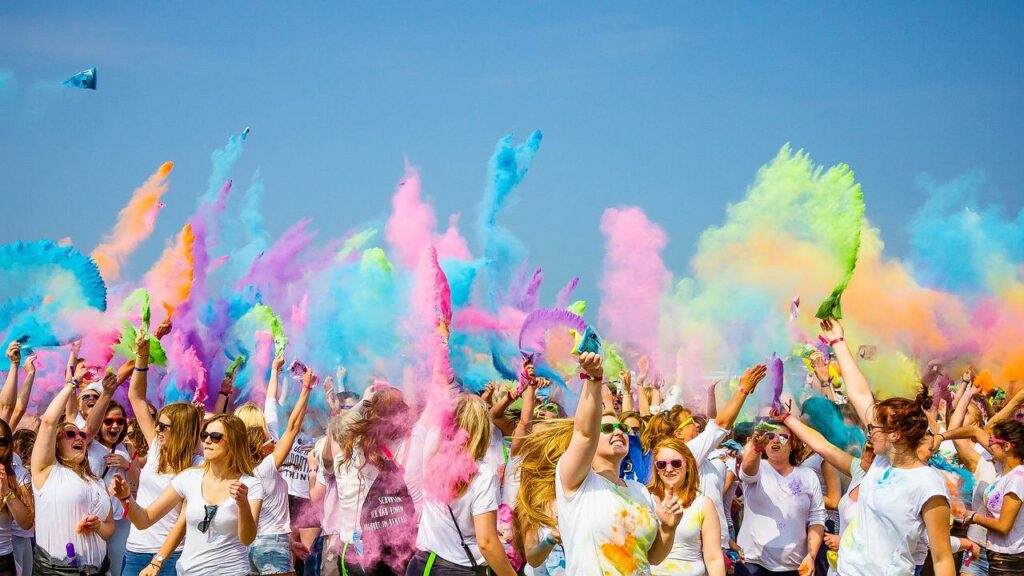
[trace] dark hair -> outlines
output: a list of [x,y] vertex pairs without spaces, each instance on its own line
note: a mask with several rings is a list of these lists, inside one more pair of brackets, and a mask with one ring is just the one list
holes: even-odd
[[994,425],[992,429],[993,435],[1012,444],[1011,453],[1018,458],[1024,459],[1024,424],[1016,420],[1004,420]]
[[7,482],[11,490],[17,492],[18,488],[17,486],[16,475],[13,466],[13,457],[14,453],[13,444],[13,433],[8,423],[4,419],[0,418],[0,433],[11,442],[4,456],[0,461],[0,465],[2,465],[6,474]]
[[36,440],[37,432],[28,428],[20,428],[12,434],[12,450],[20,456],[22,461],[26,463],[30,461],[32,449]]
[[[127,435],[127,413],[124,407],[119,403],[117,401],[111,400],[104,412],[104,419],[111,410],[120,410],[124,419],[125,417],[125,425],[122,426],[120,433],[114,442],[114,446],[123,442]],[[101,427],[100,432],[95,436],[95,440],[98,441],[105,446]]]
[[[769,420],[766,422],[779,427],[785,427],[790,437],[788,444],[790,447],[790,453],[788,459],[789,463],[793,466],[797,466],[805,459],[806,453],[806,446],[792,431],[783,421]],[[761,459],[767,459],[767,451],[761,454]]]
[[755,424],[752,422],[739,422],[733,426],[733,439],[737,441],[741,445],[745,445],[753,433]]
[[929,430],[929,421],[926,413],[932,403],[930,393],[927,387],[922,386],[914,399],[899,397],[890,398],[876,404],[874,408],[875,422],[882,431],[888,433],[899,433],[901,437],[901,442],[915,450]]

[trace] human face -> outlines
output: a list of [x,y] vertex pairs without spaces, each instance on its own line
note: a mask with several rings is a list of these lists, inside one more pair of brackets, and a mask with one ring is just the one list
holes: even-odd
[[784,426],[779,426],[779,431],[770,431],[765,433],[768,438],[768,444],[766,448],[766,453],[770,461],[779,463],[788,462],[792,449],[791,438],[792,440],[792,434],[788,428]]
[[[620,428],[625,428],[615,416],[606,416],[602,418],[601,430],[599,433],[599,439],[597,455],[613,461],[619,461],[628,453],[628,442],[626,432]],[[605,429],[609,429],[608,433],[605,433]],[[612,426],[604,426],[607,424]]]
[[226,432],[220,421],[215,421],[208,424],[201,435],[203,450],[203,454],[206,461],[214,461],[226,457],[227,453]]
[[166,446],[169,436],[172,431],[172,426],[169,416],[161,414],[158,417],[156,425],[157,437],[161,446]]
[[991,436],[988,443],[987,449],[992,455],[993,459],[1003,464],[1014,447],[1014,444],[995,436]]
[[86,435],[76,426],[69,424],[61,428],[58,433],[57,444],[57,451],[60,456],[77,464],[86,459]]
[[676,438],[684,442],[687,442],[694,439],[699,434],[698,425],[691,415],[687,415],[682,420],[673,433]]
[[557,405],[551,402],[547,402],[540,405],[536,410],[536,414],[535,418],[538,420],[544,420],[559,418],[559,410]]
[[640,420],[634,417],[630,417],[624,420],[624,422],[630,429],[630,434],[639,435],[641,427],[641,423]]
[[95,391],[89,390],[82,394],[79,398],[79,411],[85,419],[87,418],[93,407],[99,399],[99,395]]
[[116,407],[108,410],[102,422],[101,429],[101,434],[105,443],[109,445],[118,441],[127,423],[123,409]]
[[875,454],[884,453],[888,445],[888,436],[878,424],[867,424],[868,440],[873,444]]
[[664,483],[674,488],[678,488],[686,481],[687,469],[687,461],[684,455],[670,448],[663,447],[657,450],[654,459],[655,471]]
[[6,458],[13,448],[12,447],[13,438],[9,435],[7,435],[0,431],[0,461]]

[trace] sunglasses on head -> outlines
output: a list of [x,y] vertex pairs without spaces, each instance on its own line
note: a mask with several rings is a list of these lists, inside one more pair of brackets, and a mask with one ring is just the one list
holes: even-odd
[[788,442],[790,438],[790,434],[781,432],[769,431],[765,433],[766,438],[770,441],[772,441],[778,438],[780,444],[784,445]]
[[64,435],[67,439],[72,440],[79,438],[83,440],[87,439],[87,435],[84,431],[78,430],[69,429],[64,431]]
[[108,417],[103,419],[103,424],[107,426],[111,426],[118,425],[122,426],[126,425],[127,419],[123,418]]
[[629,430],[628,426],[622,423],[602,423],[600,429],[600,433],[607,435],[613,434],[616,430],[624,434],[628,434]]
[[683,465],[683,461],[680,459],[673,459],[669,460],[659,460],[655,461],[655,465],[658,470],[675,469],[680,469]]
[[214,443],[218,443],[224,438],[224,434],[219,432],[212,432],[202,431],[200,434],[200,439],[205,442],[208,439]]
[[205,533],[207,532],[216,514],[219,505],[204,505],[204,509],[205,513],[204,518],[197,526],[200,532]]
[[171,430],[172,426],[163,422],[158,421],[155,426],[157,432],[162,432],[166,431]]

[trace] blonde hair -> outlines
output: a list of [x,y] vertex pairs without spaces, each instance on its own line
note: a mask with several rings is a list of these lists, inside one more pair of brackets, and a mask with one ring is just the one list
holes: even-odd
[[167,405],[162,408],[157,417],[157,422],[161,416],[166,416],[170,423],[170,428],[165,445],[160,446],[157,472],[161,474],[176,474],[191,467],[198,442],[202,417],[198,408],[190,403],[176,402]]
[[54,451],[57,462],[61,465],[70,469],[83,479],[87,479],[98,480],[97,476],[90,466],[87,451],[84,455],[81,461],[76,463],[70,458],[63,457],[60,453],[59,446],[59,442],[65,431],[70,429],[81,430],[73,423],[64,421],[61,425],[55,438]]
[[572,438],[574,423],[573,419],[550,419],[545,421],[545,427],[524,437],[520,446],[520,452],[522,459],[519,470],[520,486],[514,510],[514,527],[515,543],[520,552],[523,552],[522,536],[543,526],[551,528],[557,526],[557,520],[549,512],[554,508],[550,505],[555,501],[555,474],[558,461],[567,449]]
[[242,420],[246,428],[260,428],[269,432],[264,411],[252,402],[247,402],[235,408],[233,414],[237,417]]
[[[252,475],[253,471],[252,455],[249,446],[247,429],[243,421],[235,415],[218,414],[205,423],[204,430],[208,428],[213,422],[219,422],[224,430],[224,437],[222,441],[227,455],[227,467],[229,472],[239,476]],[[203,463],[204,468],[209,469],[211,461],[207,460]]]
[[662,412],[652,416],[644,427],[640,437],[642,446],[645,452],[650,452],[656,444],[664,438],[671,437],[674,430],[669,419],[669,414]]
[[[684,508],[690,506],[696,497],[700,479],[696,461],[694,456],[686,444],[682,441],[673,437],[662,439],[652,450],[652,466],[654,465],[656,454],[661,448],[670,449],[677,452],[682,456],[685,473],[684,484],[675,490],[675,494],[680,500]],[[652,479],[648,486],[650,493],[662,500],[665,496],[668,486],[661,478],[655,466],[653,470]]]
[[[441,434],[436,447],[430,456],[431,468],[451,467],[451,448],[459,449],[474,462],[483,459],[487,452],[491,438],[491,425],[488,406],[479,396],[468,394],[461,394],[456,398],[454,411],[448,414],[446,420],[441,427]],[[468,487],[476,472],[464,478],[454,478],[448,481],[442,481],[442,493],[457,497],[461,496]]]

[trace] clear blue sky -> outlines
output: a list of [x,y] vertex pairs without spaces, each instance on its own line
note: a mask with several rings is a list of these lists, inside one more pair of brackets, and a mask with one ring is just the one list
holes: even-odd
[[[923,171],[943,180],[974,168],[986,170],[991,186],[983,200],[1002,203],[1015,212],[1024,204],[1024,81],[1024,2],[783,3],[413,2],[171,2],[63,3],[37,1],[0,4],[0,193],[4,203],[0,241],[70,236],[86,251],[93,247],[134,188],[165,159],[177,164],[157,231],[128,267],[140,272],[192,211],[210,173],[209,153],[247,125],[253,132],[236,178],[243,184],[257,167],[265,178],[267,225],[274,234],[307,215],[325,238],[384,216],[405,155],[422,168],[425,193],[434,199],[442,222],[448,212],[462,211],[466,227],[484,185],[486,160],[499,136],[540,128],[546,138],[521,192],[523,201],[502,216],[557,285],[578,272],[593,296],[602,255],[598,219],[605,206],[636,203],[665,228],[671,239],[665,258],[676,274],[685,272],[700,231],[722,220],[726,203],[740,199],[757,169],[788,141],[823,163],[848,162],[864,186],[869,216],[897,255],[908,245],[903,222],[923,200],[914,180]],[[62,79],[89,66],[99,67],[97,92],[55,88]]]

